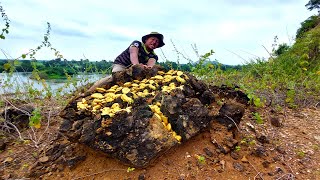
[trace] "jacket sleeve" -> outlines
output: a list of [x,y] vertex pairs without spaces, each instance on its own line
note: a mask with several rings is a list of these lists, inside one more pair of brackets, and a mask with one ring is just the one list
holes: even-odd
[[136,41],[133,41],[130,45],[130,47],[137,47],[139,49],[142,45],[140,41],[134,40]]

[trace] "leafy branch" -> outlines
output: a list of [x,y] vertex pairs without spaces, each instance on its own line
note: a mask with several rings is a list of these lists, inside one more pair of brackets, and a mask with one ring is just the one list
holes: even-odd
[[2,6],[0,4],[0,8],[1,16],[2,18],[5,23],[5,26],[2,30],[0,35],[0,39],[5,39],[5,35],[3,34],[8,34],[9,32],[9,27],[10,27],[9,23],[10,21],[4,10]]
[[50,34],[51,30],[51,26],[49,22],[47,22],[47,32],[45,33],[43,38],[44,38],[42,42],[39,46],[34,49],[30,49],[28,53],[24,54],[23,54],[19,57],[17,59],[23,58],[24,60],[29,54],[30,59],[32,60],[36,60],[35,56],[38,50],[39,51],[41,48],[46,47],[47,47],[54,51],[54,55],[59,59],[62,59],[63,57],[63,55],[57,49],[52,47],[51,43],[49,41]]

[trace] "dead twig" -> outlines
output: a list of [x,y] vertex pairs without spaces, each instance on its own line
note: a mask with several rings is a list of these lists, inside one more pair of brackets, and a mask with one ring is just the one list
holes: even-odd
[[20,140],[23,141],[24,141],[24,139],[21,134],[21,133],[17,127],[12,123],[8,121],[5,121],[5,123],[11,125],[9,126],[13,126],[12,127],[18,134]]
[[247,60],[238,54],[230,50],[226,49],[226,50],[235,55],[239,58],[240,58],[246,62],[247,62]]
[[31,116],[31,114],[29,112],[19,108],[14,105],[9,101],[5,98],[3,99],[14,108],[17,110],[18,110],[24,113],[29,116]]
[[[23,141],[24,139],[21,134],[21,133],[17,127],[17,126],[7,120],[7,114],[8,104],[9,104],[14,107],[16,108],[13,104],[6,99],[4,97],[4,99],[6,102],[5,110],[4,113],[5,113],[4,117],[5,115],[4,120],[4,127],[6,127],[6,129],[10,132],[9,128],[10,129],[14,129],[18,134],[20,140]],[[19,108],[16,109],[20,110]],[[9,127],[10,125],[11,127],[11,128]]]
[[258,175],[262,180],[264,180],[262,176],[261,177],[261,172],[257,171],[257,170],[252,164],[252,162],[251,164],[248,160],[248,162],[258,174],[254,177],[255,180]]
[[38,140],[38,142],[39,144],[44,134],[48,131],[50,123],[51,114],[51,110],[50,109],[47,120],[47,124],[46,128],[42,134],[40,136]]
[[254,178],[254,180],[258,177],[256,176],[260,176],[261,178],[260,173],[259,171],[258,173]]
[[289,164],[285,162],[285,160],[283,159],[285,159],[283,155],[281,157],[282,163],[284,163],[284,165],[288,166],[291,172],[290,175],[291,173],[294,179],[294,175],[292,174],[294,174],[293,170]]
[[269,55],[272,60],[276,60],[272,57],[272,55],[267,49],[264,45],[262,45]]
[[320,101],[318,102],[313,106],[316,107],[320,104]]
[[232,118],[226,115],[224,116],[226,117],[233,122],[239,132],[241,133],[241,130],[240,129]]

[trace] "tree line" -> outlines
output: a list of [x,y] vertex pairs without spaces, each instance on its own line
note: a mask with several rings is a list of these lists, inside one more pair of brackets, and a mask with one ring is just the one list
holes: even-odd
[[[46,79],[52,79],[67,78],[67,75],[71,75],[70,76],[82,73],[88,73],[111,74],[112,69],[113,61],[102,60],[100,61],[90,61],[87,59],[82,59],[79,61],[73,60],[69,60],[57,58],[53,60],[0,60],[0,72],[30,72],[37,71],[41,78]],[[190,72],[198,64],[196,63],[179,64],[175,62],[168,62],[159,62],[158,64],[165,68],[167,70],[172,69],[185,71]],[[238,69],[242,66],[233,66],[220,64],[215,61],[207,61],[204,65],[209,66],[219,66],[219,68],[223,70],[232,69]]]

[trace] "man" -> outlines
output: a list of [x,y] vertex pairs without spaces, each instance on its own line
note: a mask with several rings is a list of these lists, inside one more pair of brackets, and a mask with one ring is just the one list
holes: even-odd
[[[159,48],[165,45],[163,41],[164,37],[163,35],[157,32],[150,32],[152,33],[146,35],[142,37],[142,42],[136,40],[131,43],[129,47],[120,54],[115,60],[113,64],[112,74],[113,73],[121,71],[122,71],[129,67],[133,65],[139,64],[145,67],[146,68],[152,68],[158,60],[158,56],[155,54],[154,49]],[[94,90],[98,87],[102,86],[110,77],[105,77],[96,82],[89,90],[89,91],[93,91]]]
[[153,50],[160,47],[164,46],[165,44],[163,41],[164,38],[162,34],[155,32],[150,32],[152,33],[146,35],[142,37],[142,43],[139,41],[133,41],[130,46],[115,59],[112,71],[113,73],[116,72],[121,71],[132,65],[139,64],[141,64],[148,68],[150,68],[154,66],[158,59],[158,57],[154,52]]

